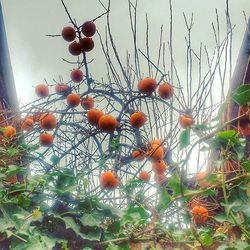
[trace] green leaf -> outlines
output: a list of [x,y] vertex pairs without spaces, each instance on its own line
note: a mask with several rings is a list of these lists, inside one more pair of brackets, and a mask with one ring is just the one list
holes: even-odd
[[19,205],[24,208],[26,209],[30,206],[31,200],[29,197],[25,197],[25,196],[21,194],[21,195],[18,196],[18,205]]
[[81,223],[85,226],[96,227],[100,226],[102,219],[101,215],[99,213],[95,213],[89,214],[85,213],[80,219]]
[[181,132],[179,140],[180,145],[180,149],[184,149],[186,147],[190,144],[190,130],[191,132],[190,128],[187,129]]
[[221,206],[222,204],[225,208],[226,215],[229,216],[230,211],[235,207],[238,207],[242,205],[242,201],[240,200],[236,200],[231,203],[225,204],[226,203],[221,203]]
[[19,150],[15,148],[8,148],[7,151],[7,155],[10,157],[12,157],[18,154],[19,154]]
[[15,165],[9,165],[7,171],[4,173],[8,176],[6,177],[11,177],[16,174],[25,172],[25,169]]
[[180,178],[177,173],[174,172],[169,180],[168,185],[171,188],[173,192],[173,197],[180,195],[183,190],[184,192],[183,187],[181,183]]
[[167,192],[166,188],[161,188],[160,192],[160,196],[158,205],[156,207],[157,212],[161,213],[165,211],[170,203],[171,201],[169,194]]
[[242,168],[244,168],[244,170],[247,170],[245,171],[250,172],[250,161],[244,161],[241,165]]
[[227,130],[225,131],[219,132],[215,135],[218,137],[226,139],[231,139],[229,138],[235,137],[236,133],[236,131],[234,130]]
[[246,105],[246,104],[250,102],[250,84],[242,84],[244,85],[240,85],[233,93],[232,97],[234,101],[235,102],[240,106]]
[[199,238],[199,239],[204,246],[211,246],[213,243],[213,238],[207,233],[202,233]]

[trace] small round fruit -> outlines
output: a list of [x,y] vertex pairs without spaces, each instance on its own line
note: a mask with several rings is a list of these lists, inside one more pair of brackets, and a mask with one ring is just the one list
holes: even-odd
[[179,118],[180,126],[185,129],[186,128],[190,127],[193,123],[193,118],[189,115],[181,115]]
[[163,159],[165,154],[164,148],[163,147],[158,145],[159,144],[153,144],[152,146],[149,154],[150,160],[154,161],[158,161]]
[[206,222],[208,219],[208,211],[206,207],[202,206],[194,206],[191,211],[194,222],[198,224]]
[[66,84],[57,84],[59,85],[55,85],[55,92],[58,94],[62,95],[69,94],[71,90],[70,86]]
[[143,181],[148,182],[149,181],[151,176],[149,175],[151,174],[146,171],[141,171],[139,175],[139,179]]
[[131,126],[138,129],[144,125],[146,121],[146,115],[142,112],[138,111],[140,112],[137,112],[133,113],[130,117],[130,122]]
[[99,120],[104,114],[101,110],[95,109],[90,109],[87,113],[87,118],[90,124],[94,125],[98,125]]
[[75,28],[73,28],[69,26],[68,27],[64,27],[61,33],[62,36],[64,40],[68,42],[72,42],[76,37],[76,33],[74,29]]
[[16,134],[16,129],[12,126],[6,126],[4,129],[3,136],[7,138],[11,138],[15,136]]
[[111,115],[108,114],[106,115],[101,116],[98,122],[98,127],[99,125],[100,129],[106,132],[114,132],[116,128],[118,125],[118,123],[116,119]]
[[10,185],[14,184],[18,182],[17,175],[14,175],[4,180],[4,183],[8,185]]
[[68,95],[67,98],[67,104],[71,107],[77,107],[80,103],[81,99],[80,101],[80,96],[74,93],[72,93]]
[[152,145],[157,144],[157,145],[161,145],[162,143],[163,142],[159,139],[153,139],[150,144],[152,148]]
[[84,109],[87,110],[92,109],[94,106],[94,98],[89,96],[81,100],[81,104]]
[[116,188],[119,184],[119,181],[113,172],[109,171],[107,171],[103,173],[100,178],[100,184],[103,188],[108,189],[112,189]]
[[147,94],[148,95],[152,94],[155,90],[157,86],[157,83],[155,79],[149,77],[139,81],[138,86],[137,86],[139,91],[143,94]]
[[165,173],[158,174],[156,173],[154,177],[155,181],[159,184],[163,184],[167,179],[166,175],[165,174]]
[[152,163],[152,169],[155,173],[160,174],[164,173],[166,171],[167,167],[166,163],[162,160],[159,160]]
[[88,37],[85,37],[79,40],[81,41],[79,42],[82,48],[82,51],[87,52],[91,51],[94,47],[94,43],[93,39]]
[[29,118],[28,118],[24,119],[24,120],[21,125],[21,130],[26,131],[30,131],[32,130],[34,126],[34,122],[33,119]]
[[70,44],[69,45],[68,49],[71,54],[75,56],[79,56],[82,52],[82,48],[81,44],[75,41]]
[[70,75],[70,79],[71,78],[73,82],[78,83],[82,81],[84,76],[83,72],[79,69],[76,69],[72,71]]
[[53,144],[54,137],[52,137],[54,136],[48,133],[42,133],[41,135],[40,133],[39,140],[39,141],[42,146],[46,146],[47,147]]
[[158,89],[158,93],[161,98],[164,99],[168,99],[172,97],[174,92],[173,91],[173,87],[168,83],[164,83],[160,85]]
[[140,161],[144,159],[144,155],[143,152],[142,152],[138,150],[134,150],[131,155],[132,158],[137,161]]
[[42,115],[41,114],[40,121],[40,127],[46,130],[52,130],[56,127],[57,123],[57,121],[54,115],[50,113],[46,113]]
[[96,32],[96,27],[95,23],[91,21],[89,21],[85,22],[82,26],[82,32],[84,36],[88,37],[92,37]]
[[47,85],[43,84],[38,84],[35,89],[35,91],[37,95],[38,96],[42,98],[47,97],[49,94],[49,90]]
[[196,173],[196,179],[198,186],[203,187],[208,187],[210,185],[207,181],[203,180],[208,176],[208,172],[204,171],[202,172]]

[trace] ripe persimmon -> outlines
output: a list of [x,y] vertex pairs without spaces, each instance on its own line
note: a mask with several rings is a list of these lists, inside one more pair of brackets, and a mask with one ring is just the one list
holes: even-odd
[[44,113],[46,114],[42,114],[39,121],[40,121],[40,127],[46,130],[52,130],[56,127],[57,123],[57,121],[54,115],[50,113]]
[[110,171],[107,171],[103,173],[100,178],[100,184],[103,188],[108,189],[112,189],[116,188],[119,184],[119,180],[118,179],[114,173]]
[[7,138],[11,138],[15,136],[16,134],[16,129],[12,126],[7,126],[4,128],[3,135],[3,136]]
[[191,211],[194,222],[197,223],[197,224],[206,222],[208,219],[208,211],[206,207],[202,206],[194,206]]
[[107,114],[102,116],[101,116],[98,122],[98,127],[99,125],[100,129],[106,132],[114,132],[117,126],[118,126],[118,122],[117,122],[116,118],[112,117],[114,116]]
[[48,133],[42,133],[41,135],[40,133],[39,140],[40,144],[43,146],[49,146],[53,144],[54,137],[52,137],[54,136]]
[[70,75],[70,79],[71,78],[73,82],[78,83],[82,81],[84,76],[83,72],[79,69],[75,69],[74,71],[73,69]]
[[33,129],[34,125],[34,122],[32,118],[25,118],[21,125],[21,130],[25,131],[29,131]]
[[68,42],[72,42],[76,37],[76,33],[73,27],[67,26],[68,27],[64,27],[61,33],[62,36],[64,40]]
[[71,107],[77,107],[80,103],[81,99],[80,101],[80,96],[74,93],[72,93],[68,95],[66,101],[67,99],[67,104]]
[[190,127],[193,123],[193,118],[189,115],[180,115],[179,119],[180,125],[181,127],[185,129],[186,128]]
[[88,37],[92,37],[96,32],[96,26],[94,22],[92,21],[89,21],[85,22],[82,26],[82,32],[84,36]]
[[158,145],[159,144],[153,144],[151,147],[151,148],[148,154],[149,154],[150,160],[154,161],[158,161],[163,159],[165,154],[164,148],[163,147]]
[[57,94],[64,95],[69,94],[71,90],[70,86],[66,84],[57,84],[59,85],[55,85],[55,91]]
[[95,109],[90,109],[87,113],[87,118],[90,124],[94,125],[98,125],[99,120],[104,114],[101,110]]
[[154,92],[157,86],[157,83],[155,79],[149,77],[144,79],[143,79],[139,81],[138,86],[137,86],[139,91],[144,94],[152,94],[152,92]]
[[167,164],[163,161],[165,160],[157,160],[159,161],[154,161],[152,164],[152,169],[155,173],[160,174],[164,173],[166,171],[167,167]]
[[146,171],[141,171],[139,175],[139,179],[143,181],[148,182],[149,181],[151,176],[149,175],[151,174]]
[[155,173],[154,180],[155,178],[155,180],[158,184],[162,184],[166,181],[167,177],[166,177],[165,173],[160,173],[162,174]]
[[17,175],[16,174],[10,177],[5,179],[4,182],[5,184],[10,185],[14,184],[18,182]]
[[94,42],[92,38],[88,37],[85,37],[81,39],[80,40],[79,42],[82,48],[82,51],[87,52],[91,51],[94,47]]
[[205,180],[204,179],[208,176],[208,172],[205,171],[201,172],[196,173],[196,175],[195,175],[198,186],[203,187],[208,187],[210,184]]
[[43,114],[44,113],[42,113],[36,112],[38,113],[34,113],[32,116],[33,121],[35,122],[39,122],[41,117]]
[[151,146],[155,144],[159,145],[163,142],[159,139],[154,139],[150,142],[151,147],[153,147]]
[[94,98],[89,96],[87,96],[87,97],[81,100],[81,104],[84,109],[87,110],[92,109],[94,106]]
[[131,157],[135,160],[140,161],[144,159],[144,155],[143,152],[142,152],[138,150],[133,150],[135,151],[132,151]]
[[145,124],[146,120],[146,115],[142,112],[139,111],[134,113],[130,116],[130,122],[131,126],[135,128],[139,128],[143,126]]
[[82,52],[82,48],[81,44],[75,41],[71,43],[70,42],[68,49],[71,54],[75,56],[77,56],[81,54]]
[[49,90],[47,85],[43,84],[38,84],[35,89],[35,91],[37,95],[38,96],[42,98],[47,97],[49,93]]
[[164,83],[160,85],[158,89],[158,93],[161,98],[164,99],[168,99],[172,97],[174,92],[173,91],[173,87],[168,83]]

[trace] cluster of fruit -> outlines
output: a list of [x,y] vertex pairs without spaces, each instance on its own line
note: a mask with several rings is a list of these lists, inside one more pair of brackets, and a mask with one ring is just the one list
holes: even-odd
[[[73,27],[67,26],[69,27],[64,27],[61,33],[62,36],[65,41],[70,42],[68,49],[71,54],[75,56],[79,56],[82,53],[88,52],[92,50],[94,47],[94,42],[92,38],[96,32],[96,27],[95,23],[91,21],[86,21],[81,27],[81,32],[79,30],[75,30]],[[82,39],[81,33],[84,35]],[[77,41],[75,40],[77,37]]]

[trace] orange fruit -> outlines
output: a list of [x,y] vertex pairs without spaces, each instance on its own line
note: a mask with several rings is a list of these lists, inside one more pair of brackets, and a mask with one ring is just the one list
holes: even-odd
[[154,178],[157,183],[159,184],[163,184],[166,180],[167,179],[165,173],[158,174],[156,172]]
[[52,130],[56,127],[57,123],[57,121],[54,115],[50,113],[44,113],[46,114],[42,114],[40,118],[40,127],[46,130]]
[[197,224],[206,222],[208,219],[208,211],[206,207],[202,206],[194,206],[191,211],[192,216],[195,223],[197,223]]
[[72,42],[76,37],[76,33],[73,27],[67,26],[69,27],[64,27],[61,33],[62,36],[64,40],[68,42]]
[[110,171],[107,171],[103,173],[100,178],[100,184],[103,188],[108,189],[112,189],[116,188],[119,184],[119,180],[118,179],[114,173]]
[[34,125],[34,123],[33,119],[29,118],[28,118],[24,119],[24,120],[21,125],[21,130],[25,131],[29,131],[33,129]]
[[205,171],[203,172],[196,173],[196,178],[198,186],[203,187],[207,187],[210,185],[207,181],[203,180],[208,176],[208,173]]
[[133,150],[135,151],[132,151],[131,157],[136,160],[139,161],[143,160],[144,159],[144,155],[143,152],[142,152],[138,150]]
[[52,137],[54,136],[48,133],[42,133],[41,135],[40,133],[39,140],[40,144],[43,146],[49,146],[53,144],[54,137]]
[[151,174],[146,171],[141,171],[139,175],[139,179],[143,181],[148,182],[149,181],[151,176],[149,175]]
[[165,172],[167,168],[167,164],[162,160],[157,160],[159,161],[154,161],[152,164],[152,170],[158,174],[161,174]]
[[91,21],[88,21],[84,23],[81,28],[82,28],[82,32],[84,36],[88,37],[92,37],[96,32],[96,27],[95,23]]
[[131,126],[135,128],[139,128],[143,126],[144,125],[146,121],[146,117],[144,113],[139,111],[140,112],[137,112],[133,113],[130,117],[130,122]]
[[38,96],[42,98],[47,97],[49,94],[49,90],[47,85],[43,84],[38,84],[35,89],[35,91],[37,95]]
[[4,129],[3,136],[7,138],[11,138],[15,136],[16,132],[16,129],[12,126],[6,126]]
[[79,42],[82,48],[82,51],[87,52],[91,51],[94,47],[94,42],[92,38],[88,37],[85,37],[81,39],[80,40]]
[[152,148],[152,145],[156,144],[159,145],[163,142],[159,139],[153,139],[150,144]]
[[158,145],[159,144],[153,144],[149,152],[149,156],[152,161],[158,161],[163,159],[165,154],[164,149],[163,147]]
[[80,103],[81,99],[80,101],[80,96],[74,93],[72,93],[68,95],[67,98],[67,104],[71,107],[77,107]]
[[76,69],[72,71],[70,75],[71,80],[76,83],[78,83],[82,81],[84,76],[83,72],[79,69]]
[[164,83],[160,85],[158,89],[158,93],[161,98],[164,99],[168,99],[172,97],[174,92],[173,91],[173,87],[168,83]]
[[70,86],[69,86],[66,84],[57,84],[59,85],[55,85],[55,91],[56,93],[61,95],[68,94],[69,94],[71,90]]
[[104,115],[102,111],[97,109],[90,109],[87,113],[87,118],[90,124],[94,125],[98,125],[99,119]]
[[81,44],[75,41],[71,43],[70,42],[68,49],[71,54],[75,56],[79,56],[82,52],[82,48]]
[[181,127],[185,129],[186,128],[190,127],[193,123],[193,118],[189,115],[181,115],[179,118],[179,122]]
[[118,126],[118,122],[117,121],[112,115],[106,114],[107,115],[102,115],[99,120],[98,123],[98,127],[99,125],[100,129],[106,132],[114,132],[117,126]]
[[152,92],[154,92],[157,86],[157,83],[155,79],[149,77],[144,79],[143,79],[139,81],[138,86],[137,86],[139,91],[144,94],[152,94]]
[[94,98],[89,96],[81,100],[81,104],[84,109],[87,110],[92,109],[94,106]]

